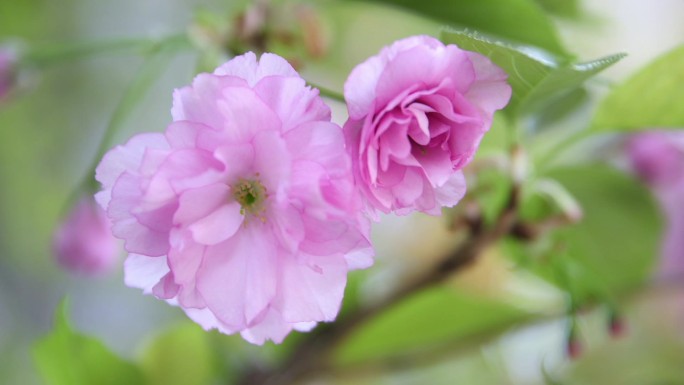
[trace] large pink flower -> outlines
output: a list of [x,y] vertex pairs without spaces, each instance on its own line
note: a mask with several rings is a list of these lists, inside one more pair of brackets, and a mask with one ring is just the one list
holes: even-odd
[[110,232],[110,224],[104,212],[95,202],[90,195],[82,198],[72,209],[56,230],[53,237],[53,248],[58,264],[65,269],[75,273],[87,275],[96,275],[108,272],[113,268],[117,259],[117,253],[118,249],[116,240]]
[[465,182],[461,170],[472,158],[485,132],[490,128],[494,111],[503,108],[510,98],[511,88],[506,82],[507,75],[482,55],[462,50],[454,45],[445,45],[432,37],[417,36],[400,40],[356,67],[345,83],[345,98],[348,104],[349,118],[344,127],[347,143],[352,156],[353,171],[372,213],[376,209],[386,213],[406,214],[415,210],[437,215],[442,207],[455,205],[465,194]]
[[215,328],[227,334],[239,332],[250,342],[260,344],[269,339],[279,343],[292,329],[309,330],[316,322],[333,320],[338,313],[349,269],[368,267],[372,262],[372,250],[368,239],[369,225],[360,214],[360,201],[356,195],[341,128],[330,122],[330,112],[315,90],[310,89],[285,60],[273,54],[264,54],[259,61],[251,52],[233,59],[210,74],[198,74],[191,86],[175,91],[172,112],[174,121],[163,134],[141,134],[106,154],[97,170],[97,178],[105,188],[96,196],[113,222],[114,235],[123,239],[130,254],[125,264],[126,283],[182,307],[187,314],[206,329]]

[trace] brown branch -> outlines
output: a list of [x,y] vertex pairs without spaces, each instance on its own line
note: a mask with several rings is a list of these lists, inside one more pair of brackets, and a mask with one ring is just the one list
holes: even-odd
[[403,287],[372,307],[365,308],[341,317],[334,324],[322,325],[297,347],[279,367],[269,371],[257,370],[248,371],[238,384],[245,385],[249,384],[276,385],[290,384],[306,375],[310,375],[322,369],[330,354],[339,343],[347,337],[360,325],[411,295],[417,293],[426,288],[442,282],[456,272],[466,267],[476,260],[483,250],[504,236],[510,233],[516,221],[520,191],[519,187],[514,187],[510,194],[508,203],[494,226],[488,229],[479,226],[471,227],[471,234],[465,242],[446,256],[426,274]]

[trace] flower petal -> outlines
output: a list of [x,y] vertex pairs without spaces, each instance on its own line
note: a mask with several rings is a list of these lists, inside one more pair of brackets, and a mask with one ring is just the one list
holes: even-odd
[[152,257],[136,254],[129,254],[124,263],[124,281],[127,286],[143,289],[145,294],[151,294],[154,286],[169,272],[166,257]]
[[269,239],[268,232],[260,231],[264,228],[257,222],[250,222],[237,234],[223,243],[208,248],[203,263],[198,272],[197,286],[208,307],[218,319],[232,329],[239,330],[248,327],[268,306],[276,292],[278,255],[273,239]]
[[242,224],[245,216],[241,212],[241,207],[239,203],[235,202],[230,202],[221,206],[210,214],[194,223],[188,227],[193,236],[194,240],[205,245],[215,245],[226,240],[235,234]]

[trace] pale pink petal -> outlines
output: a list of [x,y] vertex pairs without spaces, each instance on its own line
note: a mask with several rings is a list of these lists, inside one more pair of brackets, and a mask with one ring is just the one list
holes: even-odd
[[240,141],[242,142],[251,139],[255,132],[263,130],[279,130],[281,127],[281,122],[279,118],[271,108],[264,103],[254,90],[248,89],[238,88],[225,93],[222,98],[217,103],[217,108],[221,112],[223,124],[222,128],[225,135],[225,141],[231,142]]
[[[293,156],[295,160],[309,160],[314,161],[328,169],[332,167],[341,167],[346,170],[350,161],[344,150],[344,146],[340,146],[340,143],[344,143],[344,135],[342,129],[336,124],[329,122],[315,121],[317,122],[308,122],[300,125],[295,129],[285,134],[284,138],[287,144],[288,150]],[[301,151],[304,147],[308,151]]]
[[251,143],[231,144],[222,145],[215,150],[214,157],[224,165],[225,169],[225,181],[230,184],[237,182],[240,177],[253,177],[255,173],[254,168],[254,160],[255,156],[254,149]]
[[191,86],[175,90],[173,96],[173,105],[171,110],[174,121],[191,121],[196,124],[201,124],[216,130],[224,128],[225,124],[222,113],[218,107],[218,103],[224,99],[226,89],[237,90],[248,86],[247,82],[243,79],[235,77],[223,77],[210,74],[200,74],[193,81]]
[[435,197],[440,206],[447,207],[451,207],[458,203],[465,195],[466,191],[466,182],[463,173],[459,171],[451,176],[445,184],[435,189]]
[[144,294],[151,294],[154,286],[170,271],[167,262],[166,257],[152,257],[136,254],[129,254],[124,263],[124,278],[126,286],[143,289]]
[[392,188],[392,192],[400,206],[404,207],[409,206],[419,198],[423,191],[423,186],[425,183],[424,179],[420,171],[414,168],[408,168],[401,183]]
[[298,323],[294,323],[293,326],[294,329],[301,332],[308,332],[312,330],[316,325],[317,327],[317,322],[302,322]]
[[170,272],[160,279],[160,281],[152,288],[152,292],[157,298],[164,299],[171,299],[175,298],[178,293],[180,288],[174,280],[174,273]]
[[354,253],[363,253],[367,252],[370,245],[368,233],[369,227],[365,220],[360,220],[357,222],[347,223],[316,218],[311,216],[302,216],[302,223],[305,229],[307,237],[300,244],[300,249],[307,254],[315,256],[324,256],[334,254],[341,254],[348,250],[354,250]]
[[263,345],[267,340],[271,340],[276,343],[281,343],[287,334],[291,331],[294,324],[284,321],[283,316],[276,310],[269,308],[262,320],[257,324],[242,331],[241,332],[241,336],[246,340],[257,345]]
[[189,226],[188,229],[192,233],[194,240],[201,244],[208,245],[215,245],[229,238],[234,235],[243,223],[244,217],[241,213],[241,206],[236,202],[230,202],[221,206],[210,214]]
[[289,63],[280,56],[268,53],[263,54],[257,62],[256,55],[252,52],[247,52],[246,54],[239,56],[219,67],[215,70],[214,74],[218,75],[235,77],[245,79],[252,88],[262,79],[268,76],[299,77],[297,73]]
[[96,200],[102,207],[106,209],[111,198],[111,191],[116,181],[123,172],[137,169],[140,165],[146,149],[168,149],[168,143],[163,135],[158,133],[147,133],[137,135],[132,138],[123,146],[118,146],[106,153],[96,169],[96,179],[102,184],[103,190],[96,194]]
[[179,203],[178,208],[175,212],[173,220],[173,224],[183,227],[189,226],[196,221],[209,215],[216,209],[228,201],[230,197],[230,188],[226,184],[218,183],[184,191],[179,197]]
[[344,93],[349,113],[350,119],[355,120],[360,119],[370,113],[375,106],[374,102],[377,97],[376,92],[376,88],[379,80],[388,62],[401,52],[416,46],[425,45],[436,48],[442,45],[438,40],[428,36],[415,36],[400,40],[383,49],[379,55],[371,57],[364,62],[356,66],[352,71],[344,85]]
[[308,263],[304,264],[291,258],[284,258],[280,260],[281,272],[281,284],[274,305],[281,312],[284,319],[288,322],[305,322],[312,319],[324,321],[332,321],[339,310],[346,282],[347,267],[345,260],[334,256],[318,256],[308,258]]
[[349,76],[344,86],[344,93],[350,119],[361,119],[368,114],[374,109],[374,100],[376,96],[376,84],[383,70],[384,63],[379,57],[371,57],[362,64],[355,67]]
[[[119,177],[111,195],[112,198],[108,207],[108,215],[112,222],[112,232],[116,237],[125,240],[125,249],[131,253],[152,256],[162,256],[167,254],[169,246],[167,233],[163,230],[153,229],[141,223],[135,215],[135,211],[139,204],[142,193],[139,179],[132,175],[125,173]],[[160,227],[171,227],[170,218],[160,218],[161,221],[168,220],[165,224],[160,223]]]
[[419,45],[398,53],[395,58],[386,65],[376,87],[376,103],[383,105],[393,100],[395,96],[415,84],[422,84],[426,87],[435,87],[442,81],[444,76],[452,76],[455,81],[454,87],[462,92],[467,89],[475,80],[475,72],[472,64],[466,55],[455,46],[447,51],[443,48],[434,49]]
[[199,324],[202,328],[206,330],[217,329],[222,333],[227,334],[233,334],[240,331],[240,329],[234,329],[229,327],[218,320],[212,311],[206,307],[200,308],[185,307],[183,309],[190,319]]
[[207,246],[199,244],[193,241],[192,236],[185,230],[175,230],[170,234],[172,247],[167,258],[168,264],[173,273],[173,281],[179,286],[176,298],[179,305],[185,307],[204,308],[206,304],[197,287],[196,282],[197,273],[203,261]]
[[285,134],[292,129],[298,127],[303,124],[316,121],[329,121],[331,116],[330,108],[326,105],[318,95],[318,90],[308,88],[305,82],[302,78],[286,77],[279,77],[269,76],[260,80],[256,86],[255,90],[262,100],[275,111],[280,118],[282,123],[282,130]]
[[345,256],[346,263],[349,270],[355,270],[364,269],[368,268],[372,266],[374,262],[374,251],[369,241],[365,249],[361,248],[356,251]]
[[465,95],[470,100],[487,114],[491,114],[496,110],[498,110],[506,106],[512,94],[512,89],[505,81],[508,76],[501,68],[495,65],[483,55],[473,52],[469,52],[468,55],[476,70],[476,81]]
[[272,239],[268,239],[268,235],[258,231],[262,228],[258,222],[247,223],[243,230],[225,242],[207,249],[203,264],[198,271],[197,286],[209,309],[215,314],[217,318],[230,327],[236,329],[245,328],[266,309],[276,293],[278,254]]
[[253,137],[252,144],[255,152],[254,163],[254,168],[259,171],[259,178],[271,193],[276,193],[281,186],[285,187],[290,177],[292,157],[287,148],[286,143],[278,132],[269,130],[260,132]]

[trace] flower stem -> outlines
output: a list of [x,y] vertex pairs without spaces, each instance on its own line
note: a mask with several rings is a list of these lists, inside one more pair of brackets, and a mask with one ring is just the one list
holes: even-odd
[[136,54],[148,54],[157,50],[161,46],[171,43],[190,45],[185,33],[161,39],[155,38],[148,38],[138,39],[130,38],[101,41],[81,42],[44,46],[32,49],[22,56],[22,64],[43,68],[52,65],[58,64],[67,61],[77,60],[103,54],[129,53]]
[[345,100],[344,95],[338,92],[311,82],[308,82],[309,85],[314,88],[318,89],[321,96],[335,100],[340,102],[345,103]]
[[169,61],[169,56],[184,47],[182,39],[180,42],[175,36],[171,38],[158,43],[149,53],[147,58],[129,85],[116,107],[113,113],[97,150],[93,170],[106,150],[111,146],[111,140],[117,132],[123,125],[126,119],[143,98],[154,83],[163,72],[162,70]]
[[290,355],[279,367],[269,371],[260,371],[248,372],[238,383],[242,385],[250,384],[275,385],[283,385],[293,383],[305,376],[320,370],[335,347],[361,325],[375,316],[405,299],[425,289],[443,282],[457,272],[473,263],[485,248],[493,244],[511,232],[516,221],[517,217],[521,191],[519,185],[514,185],[505,208],[495,224],[491,228],[477,227],[473,228],[469,237],[461,246],[447,254],[443,259],[423,276],[396,291],[384,300],[374,306],[362,309],[342,317],[336,322],[314,331],[310,336],[294,349]]
[[123,126],[126,120],[154,83],[163,72],[163,68],[170,62],[170,55],[182,49],[190,47],[188,40],[183,36],[172,36],[166,39],[159,40],[152,46],[148,47],[146,54],[146,59],[126,89],[118,103],[108,123],[97,149],[92,163],[84,177],[71,194],[66,203],[64,210],[68,210],[79,198],[84,193],[93,193],[100,187],[94,177],[95,170],[105,152],[111,147],[114,136]]

